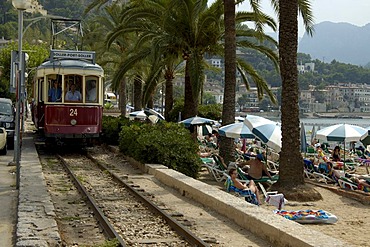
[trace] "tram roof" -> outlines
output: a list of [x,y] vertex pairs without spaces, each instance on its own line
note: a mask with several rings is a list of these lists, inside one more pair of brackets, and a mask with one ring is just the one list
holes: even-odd
[[55,69],[59,68],[70,69],[75,69],[92,70],[96,71],[103,72],[103,70],[101,66],[97,64],[94,64],[90,62],[82,60],[62,59],[59,60],[47,61],[41,64],[38,68],[39,69],[46,69],[50,68]]

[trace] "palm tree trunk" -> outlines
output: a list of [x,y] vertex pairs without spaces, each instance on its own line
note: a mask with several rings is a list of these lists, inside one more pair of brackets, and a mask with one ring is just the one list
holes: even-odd
[[126,116],[126,83],[126,79],[127,78],[123,77],[120,84],[119,93],[119,105],[121,116]]
[[[225,79],[224,96],[222,116],[222,125],[230,124],[235,122],[235,99],[236,91],[235,93],[236,85],[236,42],[235,19],[235,2],[228,0],[224,0],[224,7],[225,39]],[[221,138],[220,147],[220,154],[224,159],[227,164],[235,159],[234,154],[233,139],[229,138]]]
[[136,75],[134,81],[134,110],[137,111],[141,110],[142,108],[142,81],[140,76],[138,75]]
[[304,169],[303,160],[300,150],[300,142],[299,138],[300,134],[299,125],[298,84],[297,59],[298,31],[298,0],[280,0],[280,12],[279,45],[280,65],[282,81],[282,101],[281,110],[282,132],[282,150],[280,156],[279,182],[286,187],[302,185],[304,184],[303,170]]
[[167,69],[165,73],[165,111],[164,115],[165,119],[169,119],[169,112],[172,110],[174,101],[173,98],[173,81],[174,77],[173,75],[173,71],[169,69]]
[[185,91],[184,110],[183,119],[184,119],[198,115],[197,114],[198,106],[197,101],[194,99],[193,95],[192,86],[190,79],[189,68],[189,62],[190,61],[186,60],[185,71]]

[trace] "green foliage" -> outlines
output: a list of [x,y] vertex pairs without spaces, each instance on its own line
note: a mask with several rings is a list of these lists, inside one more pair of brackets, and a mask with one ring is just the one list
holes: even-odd
[[197,153],[198,149],[197,145],[191,137],[189,131],[182,126],[176,123],[161,122],[155,125],[137,122],[128,126],[123,126],[120,133],[119,147],[122,152],[127,155],[130,156],[143,163],[149,163],[162,164],[170,168],[178,171],[188,176],[196,178],[201,166],[201,161]]
[[111,109],[115,106],[110,102],[108,102],[104,104],[104,109]]
[[[30,90],[32,86],[33,77],[36,67],[40,65],[49,55],[48,49],[47,49],[46,45],[30,45],[26,42],[23,46],[23,50],[28,52],[29,59],[26,65],[26,71],[29,75],[26,83],[27,85],[28,95],[31,95]],[[11,50],[18,50],[18,46],[16,42],[9,43],[5,48],[0,50],[0,63],[3,68],[1,68],[2,74],[0,80],[0,97],[9,97],[11,96],[9,92],[10,76]]]
[[[215,120],[217,120],[221,119],[222,113],[222,106],[219,104],[211,104],[209,105],[199,105],[198,112],[198,116],[207,118]],[[180,100],[176,101],[173,107],[173,108],[169,114],[169,119],[168,117],[167,121],[174,122],[178,122],[179,113],[184,111],[184,102],[183,100]],[[180,119],[183,120],[185,119]]]
[[198,108],[199,113],[198,116],[208,118],[210,119],[217,120],[221,119],[222,113],[222,105],[218,104],[213,104],[211,105],[199,105],[199,110]]
[[103,116],[102,124],[102,128],[103,134],[102,138],[105,143],[113,145],[118,145],[119,132],[120,132],[122,126],[125,125],[129,125],[130,121],[126,118],[121,116],[122,117],[107,116]]

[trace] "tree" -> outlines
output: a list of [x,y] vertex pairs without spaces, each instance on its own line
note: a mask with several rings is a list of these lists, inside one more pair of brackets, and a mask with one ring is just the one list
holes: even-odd
[[[283,193],[288,199],[295,200],[315,200],[321,198],[320,194],[312,188],[305,185],[303,171],[304,167],[303,160],[300,150],[300,143],[299,138],[300,134],[299,127],[298,85],[297,58],[298,34],[298,1],[302,6],[302,2],[305,2],[306,11],[311,9],[308,1],[300,0],[279,0],[278,12],[279,14],[279,45],[280,67],[282,82],[282,99],[281,110],[282,132],[282,149],[280,154],[279,177],[278,182],[272,186]],[[303,14],[304,19],[310,17]]]
[[[49,55],[49,51],[46,45],[30,45],[27,43],[23,43],[23,50],[32,51],[28,52],[29,58],[25,68],[27,73],[29,74],[26,82],[28,93],[28,95],[32,95],[31,91],[33,79],[34,72],[36,67],[40,65]],[[9,91],[10,79],[10,73],[11,51],[14,50],[18,50],[17,42],[12,42],[5,47],[0,50],[0,63],[3,68],[1,68],[2,73],[0,79],[0,97],[12,97]]]
[[[232,124],[235,120],[235,104],[236,72],[237,65],[239,71],[248,90],[249,90],[249,82],[247,74],[252,77],[257,87],[258,98],[261,100],[265,92],[269,95],[270,99],[275,103],[276,101],[275,97],[270,91],[266,82],[251,65],[236,57],[236,50],[237,44],[241,47],[248,47],[264,54],[278,67],[276,54],[267,46],[261,41],[269,42],[274,44],[274,40],[263,33],[263,25],[267,24],[275,30],[275,23],[270,17],[259,11],[259,1],[251,1],[253,12],[251,13],[247,13],[243,12],[235,16],[235,2],[233,1],[224,0],[224,11],[225,41],[224,47],[225,65],[225,77],[224,98],[222,116],[222,125]],[[233,140],[229,138],[221,137],[220,148],[220,154],[224,159],[226,163],[235,159],[234,154]],[[256,30],[247,29],[243,29],[236,31],[236,19],[239,22],[248,20],[254,22],[256,26]],[[254,38],[253,40],[247,39],[242,39],[242,37]],[[238,34],[240,40],[237,42],[236,35]],[[260,41],[263,45],[258,45]]]

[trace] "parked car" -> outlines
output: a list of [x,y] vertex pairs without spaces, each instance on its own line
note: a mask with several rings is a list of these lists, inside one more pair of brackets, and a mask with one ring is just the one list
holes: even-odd
[[2,127],[6,129],[7,135],[7,148],[10,149],[14,149],[14,144],[15,124],[15,113],[13,105],[11,100],[7,98],[0,98],[0,127]]
[[5,128],[1,127],[0,128],[0,154],[2,155],[6,155],[7,153],[7,133]]

